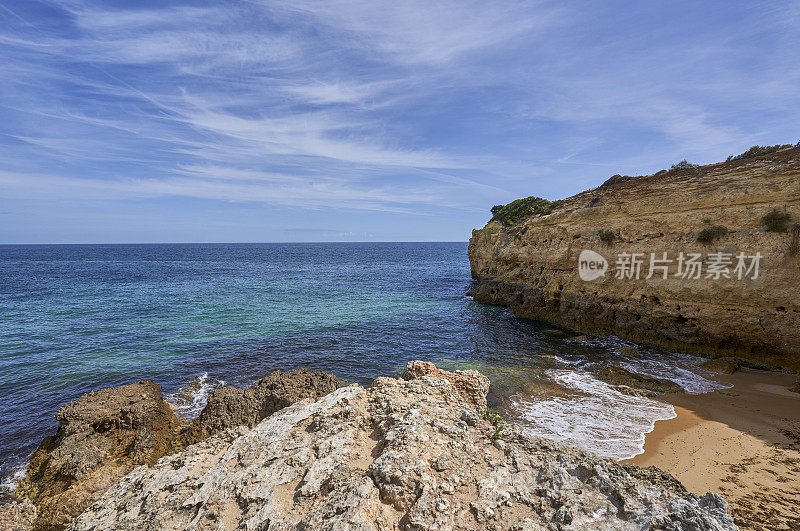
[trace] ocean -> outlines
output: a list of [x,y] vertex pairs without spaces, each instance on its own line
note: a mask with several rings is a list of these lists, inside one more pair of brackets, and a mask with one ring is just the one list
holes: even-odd
[[342,380],[367,385],[377,376],[398,376],[408,360],[427,359],[446,369],[476,368],[491,378],[490,404],[529,432],[586,448],[603,456],[620,459],[641,453],[644,439],[656,420],[674,417],[674,409],[664,402],[621,394],[593,376],[608,363],[673,380],[694,394],[723,387],[696,366],[696,357],[637,346],[614,337],[587,336],[549,324],[516,318],[507,308],[478,304],[465,295],[471,284],[466,243],[293,243],[283,244],[28,245],[0,245],[0,475],[6,488],[19,476],[37,443],[58,428],[54,416],[59,407],[89,391],[150,378],[161,385],[168,400],[186,418],[199,414],[210,391],[223,385],[247,386],[274,369],[305,368],[332,372]]

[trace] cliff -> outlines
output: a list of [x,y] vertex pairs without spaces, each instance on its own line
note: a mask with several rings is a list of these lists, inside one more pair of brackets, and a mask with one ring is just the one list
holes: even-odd
[[[710,356],[734,356],[757,366],[800,371],[800,241],[800,158],[800,147],[756,157],[699,167],[686,167],[634,179],[617,178],[602,186],[543,207],[539,202],[522,217],[517,207],[506,209],[505,218],[499,206],[492,210],[499,214],[482,229],[473,231],[468,252],[475,285],[470,293],[477,301],[508,306],[518,316],[544,320],[591,333],[614,334],[636,342]],[[582,256],[583,280],[578,267],[582,251],[593,251]]]
[[687,493],[680,483],[662,470],[626,466],[542,439],[525,436],[513,427],[504,429],[498,417],[479,411],[488,389],[488,379],[473,371],[447,373],[427,364],[411,364],[404,376],[413,380],[378,378],[368,390],[356,385],[341,388],[317,400],[306,399],[277,412],[251,429],[241,427],[225,430],[160,461],[153,467],[140,466],[114,486],[71,525],[71,530],[130,529],[499,529],[528,530],[551,529],[735,529],[724,500],[714,493],[699,497]]

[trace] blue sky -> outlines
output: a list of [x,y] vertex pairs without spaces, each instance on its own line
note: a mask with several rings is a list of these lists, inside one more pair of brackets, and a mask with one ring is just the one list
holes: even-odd
[[465,240],[488,220],[490,206],[533,194],[554,200],[596,186],[612,174],[649,174],[684,158],[700,163],[717,162],[754,144],[794,143],[800,139],[800,2],[671,1],[599,2],[383,1],[314,0],[225,2],[0,0],[0,243]]

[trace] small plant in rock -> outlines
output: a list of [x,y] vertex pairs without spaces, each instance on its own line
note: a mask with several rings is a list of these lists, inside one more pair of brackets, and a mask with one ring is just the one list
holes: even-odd
[[602,197],[600,196],[594,196],[590,201],[588,205],[590,207],[594,207],[600,205],[602,202]]
[[697,241],[704,244],[709,244],[718,239],[726,235],[730,231],[724,226],[719,225],[704,229],[699,232],[697,237]]
[[602,242],[606,245],[611,245],[616,237],[615,233],[610,230],[604,230],[602,229],[598,231],[598,236]]
[[494,431],[491,437],[491,439],[493,442],[499,439],[504,425],[504,420],[502,416],[498,414],[495,410],[488,406],[483,413],[483,418],[488,421],[495,427]]
[[791,216],[789,213],[774,208],[762,218],[765,227],[768,232],[786,232]]

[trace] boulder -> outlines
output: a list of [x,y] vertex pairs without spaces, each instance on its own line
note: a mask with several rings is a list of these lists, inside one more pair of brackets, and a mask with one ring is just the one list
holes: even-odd
[[[644,394],[645,396],[665,393],[669,393],[684,392],[684,389],[678,384],[669,380],[657,378],[632,372],[620,367],[613,366],[609,366],[602,369],[596,377],[601,380],[612,385],[620,391],[625,393],[639,396]],[[645,391],[645,393],[637,392],[638,391]]]
[[160,460],[154,467],[133,470],[71,524],[70,530],[207,529],[616,529],[664,529],[735,530],[724,499],[715,494],[690,495],[668,474],[626,466],[544,439],[528,436],[512,425],[494,438],[495,427],[479,415],[450,381],[440,375],[428,375],[409,380],[378,378],[368,390],[355,385],[340,388],[316,400],[306,399],[279,411],[249,430],[243,426],[223,431],[179,453]]
[[38,509],[36,528],[61,528],[95,501],[113,484],[137,466],[153,464],[170,450],[170,440],[179,430],[181,422],[170,407],[163,399],[160,387],[151,381],[142,381],[129,385],[88,393],[61,408],[56,414],[59,425],[56,435],[45,438],[33,454],[26,473],[17,490],[17,495],[27,497]]
[[230,386],[223,387],[212,392],[203,411],[192,423],[187,433],[182,436],[184,446],[197,442],[226,429],[241,426],[252,427],[275,412],[294,403],[307,398],[319,398],[337,389],[340,385],[338,379],[329,373],[301,369],[289,371],[275,370],[249,388],[242,389]]
[[485,410],[487,406],[486,398],[490,385],[490,380],[478,371],[470,370],[445,371],[438,368],[431,362],[419,361],[409,361],[400,378],[407,380],[411,380],[426,376],[431,376],[444,379],[450,382],[464,400],[472,405],[481,412]]
[[699,364],[700,367],[710,371],[725,374],[731,374],[739,370],[741,366],[738,359],[731,357],[720,357],[707,360]]

